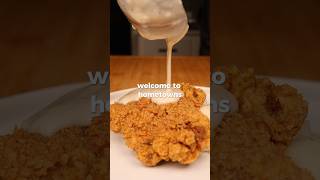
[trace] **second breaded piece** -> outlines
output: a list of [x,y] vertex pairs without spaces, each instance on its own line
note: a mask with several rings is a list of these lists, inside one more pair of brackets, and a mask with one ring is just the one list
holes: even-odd
[[239,103],[239,113],[245,115],[257,117],[267,125],[271,134],[272,141],[286,145],[290,144],[293,138],[298,132],[302,126],[307,114],[308,109],[307,103],[297,91],[296,89],[288,85],[276,85],[266,78],[256,78],[252,70],[241,72],[236,68],[230,68],[227,72],[227,80],[225,86],[231,93],[235,95]]

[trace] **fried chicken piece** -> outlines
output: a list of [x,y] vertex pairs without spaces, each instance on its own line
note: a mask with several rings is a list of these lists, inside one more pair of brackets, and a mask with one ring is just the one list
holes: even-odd
[[226,89],[236,96],[239,103],[239,113],[250,116],[254,116],[261,119],[267,125],[270,132],[272,141],[286,145],[290,144],[293,138],[302,126],[307,114],[308,109],[307,107],[307,103],[297,91],[296,89],[288,85],[276,85],[266,78],[255,78],[253,70],[249,70],[245,72],[241,72],[236,68],[234,67],[227,70],[227,80],[225,85]]
[[98,117],[91,122],[90,126],[84,127],[73,127],[65,128],[59,131],[49,138],[47,144],[50,152],[55,152],[48,156],[53,160],[55,165],[58,165],[50,168],[47,176],[51,177],[55,177],[58,179],[85,179],[89,178],[96,179],[105,179],[108,173],[106,167],[108,163],[107,156],[109,152],[109,139],[107,135],[107,130],[106,119],[102,117]]
[[193,103],[195,107],[200,107],[204,104],[206,97],[205,93],[200,89],[197,89],[190,85],[186,83],[182,83],[181,89],[184,93],[184,95],[185,99],[189,100]]
[[257,79],[252,70],[241,72],[235,67],[225,70],[227,77],[225,85],[227,90],[234,94],[239,104],[239,111],[236,113],[226,113],[219,126],[215,127],[214,132],[213,144],[211,149],[212,153],[212,168],[211,175],[213,179],[240,180],[254,179],[252,180],[271,179],[284,180],[288,179],[293,180],[297,180],[301,179],[308,180],[314,179],[308,171],[300,168],[286,155],[286,149],[303,124],[307,113],[307,104],[301,95],[293,88],[287,85],[275,85],[269,80],[265,78]]
[[72,127],[64,128],[57,132],[52,136],[48,137],[33,133],[29,133],[21,129],[17,129],[12,134],[4,136],[0,136],[0,179],[58,179],[80,179],[94,179],[101,180],[106,179],[108,172],[107,173],[109,147],[106,120],[105,115],[94,119],[89,126],[83,127]]
[[122,134],[128,147],[134,150],[139,160],[146,166],[155,166],[161,161],[167,161],[178,162],[182,164],[189,164],[196,160],[202,151],[208,147],[210,142],[210,123],[208,118],[200,112],[199,108],[205,100],[205,96],[203,91],[191,87],[187,84],[183,84],[182,89],[186,96],[175,103],[160,105],[153,103],[150,99],[142,98],[138,101],[125,104],[112,104],[110,110],[110,126],[112,131]]
[[215,129],[214,134],[212,153],[212,168],[211,175],[212,179],[223,180],[248,180],[246,179],[255,180],[271,180],[275,179],[280,180],[288,180],[286,179],[295,180],[312,180],[314,179],[311,174],[307,171],[298,167],[290,158],[286,156],[284,147],[276,145],[270,141],[272,135],[268,132],[269,127],[261,121],[252,116],[253,117],[244,117],[243,115],[236,113],[232,113],[225,116],[221,124]]

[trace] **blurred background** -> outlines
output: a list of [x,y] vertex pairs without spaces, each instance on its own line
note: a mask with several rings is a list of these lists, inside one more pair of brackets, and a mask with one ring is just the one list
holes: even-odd
[[[121,11],[118,5],[116,0],[111,0],[111,10],[110,23],[111,21],[110,31],[111,55],[136,55],[140,56],[159,55],[166,55],[166,49],[165,42],[161,40],[150,41],[143,38],[131,28],[131,26],[127,19]],[[173,54],[176,55],[198,56],[199,55],[209,55],[208,38],[208,0],[183,0],[184,6],[186,10],[188,18],[190,28],[188,34],[174,47]]]
[[[212,64],[221,65],[235,65],[246,68],[254,67],[258,74],[288,77],[315,80],[320,80],[320,45],[320,1],[312,0],[283,1],[271,0],[263,0],[259,1],[249,0],[218,0],[210,1],[210,12],[208,0],[182,0],[189,16],[190,32],[175,48],[174,55],[209,55],[209,44],[211,49]],[[27,91],[74,82],[89,81],[85,72],[101,69],[108,63],[107,46],[107,21],[109,20],[106,16],[108,1],[104,0],[91,1],[87,0],[64,0],[48,1],[32,0],[28,1],[18,0],[0,2],[0,80],[1,84],[0,97],[11,95]],[[112,55],[156,55],[165,56],[165,50],[164,41],[148,41],[143,39],[133,31],[126,18],[120,10],[115,0],[111,0],[110,16],[110,40],[111,45],[110,50]],[[209,43],[208,24],[210,24],[211,37]],[[210,23],[208,21],[208,11],[210,15]]]
[[211,42],[211,53],[214,65],[236,65],[242,68],[253,67],[258,74],[296,78],[314,80],[320,80],[320,44],[320,1],[314,0],[298,0],[294,1],[286,0],[240,0],[215,0],[210,2],[210,16],[212,17],[210,21],[212,35]]
[[1,85],[0,92],[0,97],[2,97],[33,90],[65,84],[80,82],[88,82],[87,71],[94,71],[98,70],[102,71],[106,68],[107,62],[107,24],[108,18],[106,17],[107,5],[107,1],[103,0],[97,0],[93,1],[87,0],[59,0],[51,1],[31,0],[27,1],[21,0],[5,0],[0,3],[0,78]]

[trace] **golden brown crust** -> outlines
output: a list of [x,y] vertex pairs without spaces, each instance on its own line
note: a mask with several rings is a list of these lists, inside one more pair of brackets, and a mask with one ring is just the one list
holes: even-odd
[[57,132],[51,137],[45,137],[41,135],[29,133],[17,128],[14,133],[10,135],[0,137],[0,179],[86,179],[105,179],[107,176],[107,169],[108,161],[107,157],[109,140],[107,134],[106,120],[105,117],[100,117],[93,120],[90,126],[86,127],[75,127],[65,128]]
[[189,84],[187,83],[182,83],[182,85],[181,89],[184,93],[185,100],[186,99],[190,101],[194,104],[195,107],[200,107],[204,104],[206,97],[205,93],[201,89],[195,88]]
[[110,120],[111,130],[117,133],[121,133],[125,139],[127,145],[136,152],[138,158],[145,166],[155,166],[161,161],[169,161],[178,162],[182,164],[189,164],[196,160],[200,153],[202,151],[209,146],[210,140],[210,126],[209,119],[200,112],[199,108],[203,103],[205,99],[205,96],[203,91],[193,88],[187,84],[184,84],[182,89],[186,96],[182,98],[176,103],[161,105],[154,104],[150,99],[143,98],[136,102],[133,102],[126,105],[120,104],[115,104],[111,105],[110,114]]
[[265,78],[256,79],[252,70],[242,72],[234,67],[226,69],[227,80],[225,86],[231,93],[235,95],[239,103],[239,111],[236,113],[229,113],[225,115],[220,125],[214,129],[214,136],[212,150],[212,168],[211,175],[213,179],[239,180],[254,179],[252,180],[270,179],[287,180],[285,179],[296,180],[302,179],[307,180],[314,179],[308,171],[300,168],[287,156],[285,152],[288,146],[301,127],[305,119],[307,112],[307,104],[302,97],[295,89],[287,85],[282,85],[278,86],[274,84],[269,80]]
[[272,140],[277,143],[281,143],[286,145],[289,144],[302,126],[307,114],[307,102],[303,99],[302,95],[298,94],[296,89],[288,85],[276,85],[266,78],[255,78],[252,70],[241,72],[236,68],[232,67],[227,72],[227,80],[225,86],[231,93],[235,95],[239,103],[239,113],[244,115],[257,117],[267,125],[270,131]]
[[215,129],[212,152],[212,170],[211,175],[213,179],[238,180],[244,180],[248,179],[259,180],[264,179],[271,180],[273,179],[284,180],[288,179],[293,180],[312,180],[314,179],[311,174],[307,171],[298,167],[285,153],[285,147],[275,144],[270,141],[271,137],[270,133],[268,131],[268,127],[266,126],[258,120],[251,117],[245,117],[237,113],[236,113],[226,115],[219,127]]

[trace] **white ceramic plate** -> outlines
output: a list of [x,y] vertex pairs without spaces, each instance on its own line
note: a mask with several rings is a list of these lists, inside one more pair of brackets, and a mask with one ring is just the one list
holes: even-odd
[[[140,162],[136,157],[133,151],[128,148],[125,143],[121,135],[110,132],[110,180],[124,180],[128,179],[149,180],[193,180],[197,179],[202,180],[210,180],[210,154],[207,152],[202,153],[199,158],[193,164],[186,166],[175,163],[165,163],[159,166],[153,167],[146,167],[140,163]],[[111,104],[115,102],[119,98],[134,89],[127,89],[125,90],[118,91],[110,93],[110,100]],[[210,89],[207,87],[197,87],[203,89],[207,96],[206,103],[209,104],[210,102]]]
[[[200,159],[190,166],[178,166],[174,164],[167,164],[154,168],[147,168],[141,165],[139,161],[135,157],[133,152],[129,150],[123,142],[122,138],[115,134],[111,134],[111,174],[112,180],[122,180],[122,178],[126,179],[155,180],[162,180],[181,179],[185,180],[192,179],[199,179],[204,180],[209,179],[209,154],[203,154]],[[3,98],[0,98],[0,112],[1,116],[0,121],[0,135],[11,133],[14,127],[20,127],[21,123],[61,97],[70,92],[84,87],[89,84],[85,83],[84,84],[70,85],[50,88]],[[320,111],[318,110],[320,106],[320,82],[308,81],[292,79],[276,78],[271,78],[275,83],[280,84],[286,83],[295,87],[305,98],[309,104],[309,111],[307,119],[310,124],[310,128],[313,134],[320,136]],[[131,90],[124,90],[111,93],[111,102],[115,100],[120,96],[130,91]],[[82,111],[91,111],[87,108],[83,109],[74,106],[72,110],[75,114]],[[319,163],[313,170],[313,172],[319,172]],[[61,114],[57,114],[57,118],[62,118]],[[320,179],[320,174],[317,174],[317,179]],[[320,155],[312,153],[315,157]],[[209,95],[209,89],[205,90]],[[209,96],[206,102],[209,102]],[[88,97],[92,96],[88,93]],[[16,113],[18,109],[19,113]]]

